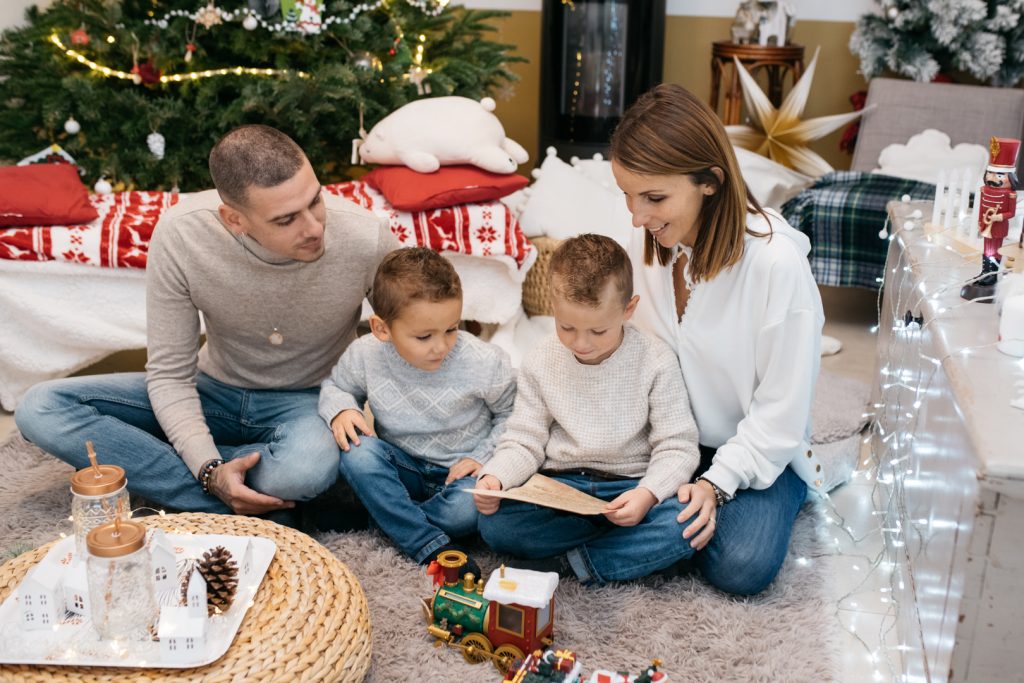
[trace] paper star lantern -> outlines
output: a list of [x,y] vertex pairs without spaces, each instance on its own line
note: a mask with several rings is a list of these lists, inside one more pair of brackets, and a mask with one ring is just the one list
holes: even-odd
[[748,71],[735,59],[735,67],[740,77],[745,103],[753,125],[735,125],[725,126],[732,144],[748,149],[804,174],[817,177],[834,170],[822,157],[808,148],[807,143],[821,138],[862,115],[865,110],[804,120],[800,119],[806,104],[813,78],[818,56],[817,49],[809,66],[777,110]]

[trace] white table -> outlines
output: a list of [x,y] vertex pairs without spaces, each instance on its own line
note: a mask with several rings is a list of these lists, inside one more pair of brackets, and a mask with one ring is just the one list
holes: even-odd
[[[980,273],[980,257],[960,253],[948,237],[927,234],[923,227],[910,231],[898,229],[914,209],[921,209],[925,218],[931,215],[931,203],[893,203],[889,207],[895,234],[890,243],[878,334],[874,400],[880,416],[872,447],[881,459],[880,475],[894,479],[885,489],[893,494],[884,519],[887,548],[897,562],[891,587],[899,606],[898,635],[907,680],[1024,681],[1024,594],[1020,590],[1024,569],[1024,411],[1011,407],[1009,402],[1024,391],[1024,362],[997,351],[998,313],[995,305],[964,301],[959,297],[960,283]],[[908,314],[921,322],[905,323]]]

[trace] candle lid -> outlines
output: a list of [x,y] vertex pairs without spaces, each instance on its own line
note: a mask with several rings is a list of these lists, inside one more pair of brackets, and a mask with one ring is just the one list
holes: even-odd
[[71,478],[71,488],[73,492],[80,495],[97,496],[115,492],[126,485],[126,478],[124,470],[120,466],[102,464],[95,467],[91,466],[74,473]]
[[90,554],[99,557],[118,557],[130,554],[144,547],[145,543],[146,529],[140,522],[124,521],[116,517],[114,521],[94,528],[87,534],[87,547]]

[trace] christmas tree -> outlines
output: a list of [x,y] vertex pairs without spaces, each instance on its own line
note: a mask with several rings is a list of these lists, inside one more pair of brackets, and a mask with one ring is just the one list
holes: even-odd
[[352,140],[359,133],[361,117],[366,130],[397,107],[419,97],[455,94],[478,99],[515,79],[507,64],[521,59],[510,54],[513,47],[488,40],[489,20],[507,14],[453,7],[445,0],[300,0],[57,0],[47,9],[29,8],[26,27],[9,30],[0,37],[0,160],[8,164],[56,142],[77,161],[88,184],[102,177],[130,188],[195,190],[211,187],[206,158],[213,143],[228,130],[245,123],[261,123],[282,129],[303,147],[323,183],[348,177]]
[[860,58],[862,74],[869,79],[887,70],[920,81],[931,81],[940,73],[963,72],[992,85],[1010,87],[1018,83],[1024,75],[1024,0],[880,0],[881,14],[862,15],[851,38],[850,49]]

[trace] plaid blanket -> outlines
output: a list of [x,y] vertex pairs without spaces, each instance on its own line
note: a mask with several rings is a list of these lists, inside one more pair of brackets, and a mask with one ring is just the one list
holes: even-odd
[[792,226],[807,234],[811,242],[810,262],[813,274],[820,285],[835,286],[849,286],[878,289],[878,278],[882,277],[889,241],[878,236],[887,221],[886,203],[905,194],[916,200],[928,200],[934,197],[935,185],[880,174],[849,171],[838,171],[824,175],[811,186],[782,206],[782,214]]

